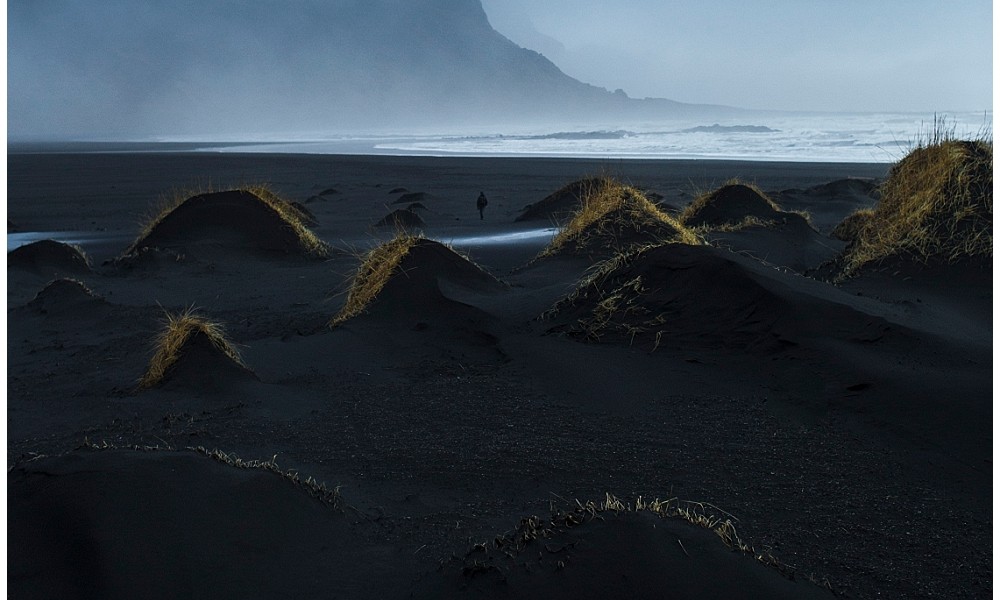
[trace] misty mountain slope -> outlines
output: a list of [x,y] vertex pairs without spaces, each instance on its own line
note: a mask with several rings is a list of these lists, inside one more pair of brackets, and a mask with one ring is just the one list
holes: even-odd
[[13,0],[8,7],[8,123],[11,137],[57,135],[112,137],[183,134],[297,133],[499,124],[512,121],[591,120],[617,115],[669,115],[708,108],[662,100],[637,101],[570,78],[544,56],[518,46],[491,28],[479,0],[306,0],[294,3],[178,0],[170,3],[138,3],[122,0],[94,3],[77,0]]

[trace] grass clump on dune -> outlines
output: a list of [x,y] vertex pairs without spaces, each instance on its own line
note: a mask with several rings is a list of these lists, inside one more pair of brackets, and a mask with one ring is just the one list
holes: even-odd
[[687,227],[701,234],[712,232],[732,232],[755,227],[774,227],[794,213],[803,218],[808,223],[812,222],[809,213],[793,211],[785,211],[755,184],[735,178],[729,180],[721,187],[715,190],[699,194],[678,216],[678,220]]
[[857,239],[861,230],[874,215],[873,209],[859,209],[849,215],[834,228],[830,234],[830,237],[845,242],[851,242]]
[[353,280],[344,306],[330,322],[330,327],[335,327],[365,311],[389,280],[411,248],[423,238],[419,236],[400,231],[394,238],[375,247],[364,256]]
[[[607,493],[602,501],[577,502],[572,507],[554,510],[548,518],[533,516],[522,518],[514,530],[498,536],[491,540],[474,546],[464,559],[463,572],[466,576],[473,576],[497,568],[489,558],[490,552],[496,552],[507,558],[517,560],[517,556],[535,544],[544,544],[564,533],[596,521],[608,521],[614,518],[631,514],[650,514],[661,519],[678,519],[713,532],[725,546],[736,552],[749,556],[789,578],[794,578],[794,569],[778,560],[767,550],[759,550],[739,537],[732,516],[711,504],[701,502],[683,501],[676,498],[649,501],[639,497],[633,502],[624,502],[613,495]],[[550,550],[544,554],[550,561],[558,559],[558,552]],[[680,544],[682,551],[687,555],[687,550]],[[561,568],[565,564],[556,564]]]
[[864,266],[891,257],[902,257],[923,263],[934,262],[952,263],[968,257],[992,257],[992,217],[993,183],[992,140],[957,140],[936,131],[929,142],[920,144],[892,168],[880,191],[880,201],[870,212],[856,218],[859,224],[855,238],[843,255],[839,279],[843,280],[855,274]]
[[[265,185],[254,184],[221,191],[217,191],[210,188],[177,193],[161,204],[146,222],[135,242],[125,251],[123,255],[130,255],[148,244],[149,239],[178,211],[187,203],[194,201],[203,201],[213,198],[221,199],[224,195],[228,201],[239,200],[245,203],[258,203],[270,215],[267,219],[290,233],[297,251],[322,258],[329,254],[329,247],[312,232],[308,225],[312,219],[310,215],[290,202],[283,199]],[[233,215],[233,222],[227,223],[230,228],[237,229],[251,224],[237,222],[237,215]],[[217,220],[225,219],[227,215],[213,215]],[[222,206],[215,210],[226,210]]]
[[155,340],[156,351],[145,373],[138,384],[141,389],[151,388],[161,383],[171,368],[181,357],[184,347],[193,336],[201,334],[219,351],[241,367],[247,368],[238,352],[226,338],[222,325],[208,320],[194,313],[193,308],[176,315],[168,313],[166,326]]
[[589,188],[582,191],[580,208],[568,223],[539,256],[543,257],[565,252],[584,253],[600,249],[607,250],[624,251],[633,246],[657,242],[677,242],[695,245],[701,244],[700,238],[677,220],[663,212],[639,190],[610,178],[602,177],[587,180]]

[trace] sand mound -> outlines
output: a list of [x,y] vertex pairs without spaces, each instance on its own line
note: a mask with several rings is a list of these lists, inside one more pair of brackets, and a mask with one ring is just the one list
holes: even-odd
[[391,204],[408,204],[416,202],[422,202],[435,199],[433,195],[427,192],[412,192],[408,193],[404,193]]
[[540,254],[538,258],[563,254],[605,257],[639,246],[674,241],[690,244],[699,244],[702,240],[676,220],[658,209],[635,188],[606,179],[597,187],[592,188],[583,198],[580,210]]
[[398,187],[394,188],[388,192],[389,194],[406,193],[408,192],[407,188],[403,187]]
[[992,142],[945,140],[916,148],[893,167],[881,189],[880,200],[869,216],[856,217],[859,225],[857,232],[839,262],[839,279],[850,277],[868,265],[876,265],[887,260],[923,263],[951,263],[971,259],[989,262],[992,258],[992,215],[993,183]]
[[204,249],[208,247],[235,250],[322,257],[327,255],[329,249],[305,226],[302,213],[290,204],[262,189],[249,190],[242,189],[196,195],[165,211],[151,222],[140,237],[124,254],[130,255],[145,247],[153,247],[189,251],[193,248]]
[[589,177],[568,184],[537,202],[527,206],[523,212],[514,220],[517,222],[534,220],[557,221],[565,221],[580,210],[584,198],[597,190],[615,183],[608,177]]
[[731,183],[697,198],[680,214],[680,220],[685,226],[693,228],[715,228],[729,226],[736,226],[749,220],[764,223],[781,217],[786,213],[781,213],[780,208],[756,187],[740,183]]
[[846,198],[864,198],[877,199],[879,195],[879,185],[871,179],[846,178],[836,180],[804,189],[788,189],[780,191],[780,195],[805,196],[815,200]]
[[682,244],[666,244],[636,250],[615,257],[598,266],[570,296],[556,304],[544,317],[563,321],[555,330],[588,340],[630,344],[650,350],[666,345],[696,344],[701,347],[740,349],[769,349],[775,344],[774,324],[790,310],[787,302],[764,287],[740,265],[708,247]]
[[441,243],[415,236],[401,234],[392,240],[376,247],[364,258],[353,280],[344,306],[331,322],[331,326],[335,327],[360,314],[375,311],[386,316],[440,313],[455,309],[459,303],[449,298],[442,287],[457,286],[470,290],[487,291],[503,289],[504,285],[478,266]]
[[412,211],[419,210],[427,210],[426,206],[419,202],[416,202],[411,204],[406,207],[406,210]]
[[79,281],[68,279],[59,279],[51,282],[43,289],[28,303],[29,307],[42,314],[73,314],[80,315],[94,308],[106,305],[104,299],[96,294]]
[[168,315],[168,322],[156,341],[156,352],[151,360],[146,373],[139,382],[140,389],[168,385],[199,389],[222,389],[236,381],[253,381],[257,378],[245,365],[236,350],[226,339],[221,325],[211,322],[188,311],[179,315]]
[[377,227],[390,227],[398,229],[405,229],[422,227],[426,224],[419,215],[408,208],[404,209],[397,209],[381,219],[374,225]]
[[830,237],[842,241],[849,242],[853,242],[857,240],[861,231],[872,217],[874,213],[871,209],[861,209],[851,214],[838,224],[831,232]]
[[91,271],[89,260],[81,249],[75,246],[51,240],[41,240],[22,246],[8,253],[8,268],[24,270],[46,275],[58,273],[73,274],[84,274]]
[[[715,598],[829,598],[830,592],[804,579],[795,579],[792,572],[765,553],[757,553],[740,541],[731,522],[704,514],[698,507],[663,502],[628,507],[612,497],[600,504],[588,503],[568,512],[558,512],[545,520],[534,517],[523,518],[514,531],[472,548],[465,556],[444,565],[445,580],[431,582],[480,597],[555,598],[677,598],[686,599]],[[442,590],[436,590],[442,598],[447,594]]]
[[107,450],[84,450],[16,465],[8,473],[9,543],[18,550],[9,555],[8,593],[15,598],[245,598],[322,597],[329,593],[338,578],[323,576],[323,564],[349,570],[363,567],[365,543],[352,532],[340,510],[336,493],[282,472],[274,463],[246,462],[214,452],[215,461],[203,451]]

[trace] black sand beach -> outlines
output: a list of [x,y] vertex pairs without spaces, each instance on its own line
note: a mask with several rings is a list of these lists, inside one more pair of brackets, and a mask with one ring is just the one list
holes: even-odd
[[[888,262],[832,284],[830,265],[849,244],[829,235],[851,212],[873,206],[890,165],[739,162],[333,156],[219,153],[12,153],[8,155],[8,593],[11,598],[541,597],[682,598],[987,598],[992,592],[992,260],[925,265]],[[571,298],[577,284],[632,234],[592,237],[586,249],[538,257],[564,222],[556,211],[523,221],[517,218],[567,184],[590,176],[607,176],[634,187],[673,220],[697,197],[738,178],[764,191],[781,209],[755,225],[701,230],[699,245],[673,244],[632,257]],[[300,248],[269,232],[266,218],[239,211],[239,197],[207,194],[172,224],[139,239],[144,225],[169,201],[260,184],[290,203],[324,246]],[[426,237],[364,310],[334,326],[364,252],[395,235],[401,218]],[[190,310],[220,325],[244,365],[233,362],[207,333],[199,333],[161,382],[140,388],[167,317]],[[12,239],[78,241],[90,264],[60,245],[12,252]],[[490,199],[483,220],[475,207],[480,191]]]

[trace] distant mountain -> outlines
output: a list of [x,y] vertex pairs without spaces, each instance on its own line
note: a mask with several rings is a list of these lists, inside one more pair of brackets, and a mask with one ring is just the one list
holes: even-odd
[[491,27],[479,0],[301,0],[297,1],[175,0],[168,2],[65,0],[11,0],[8,4],[8,128],[10,136],[135,137],[150,135],[204,135],[251,136],[255,134],[458,128],[516,123],[527,124],[722,114],[726,109],[659,100],[638,100],[572,79],[541,54],[517,46]]

